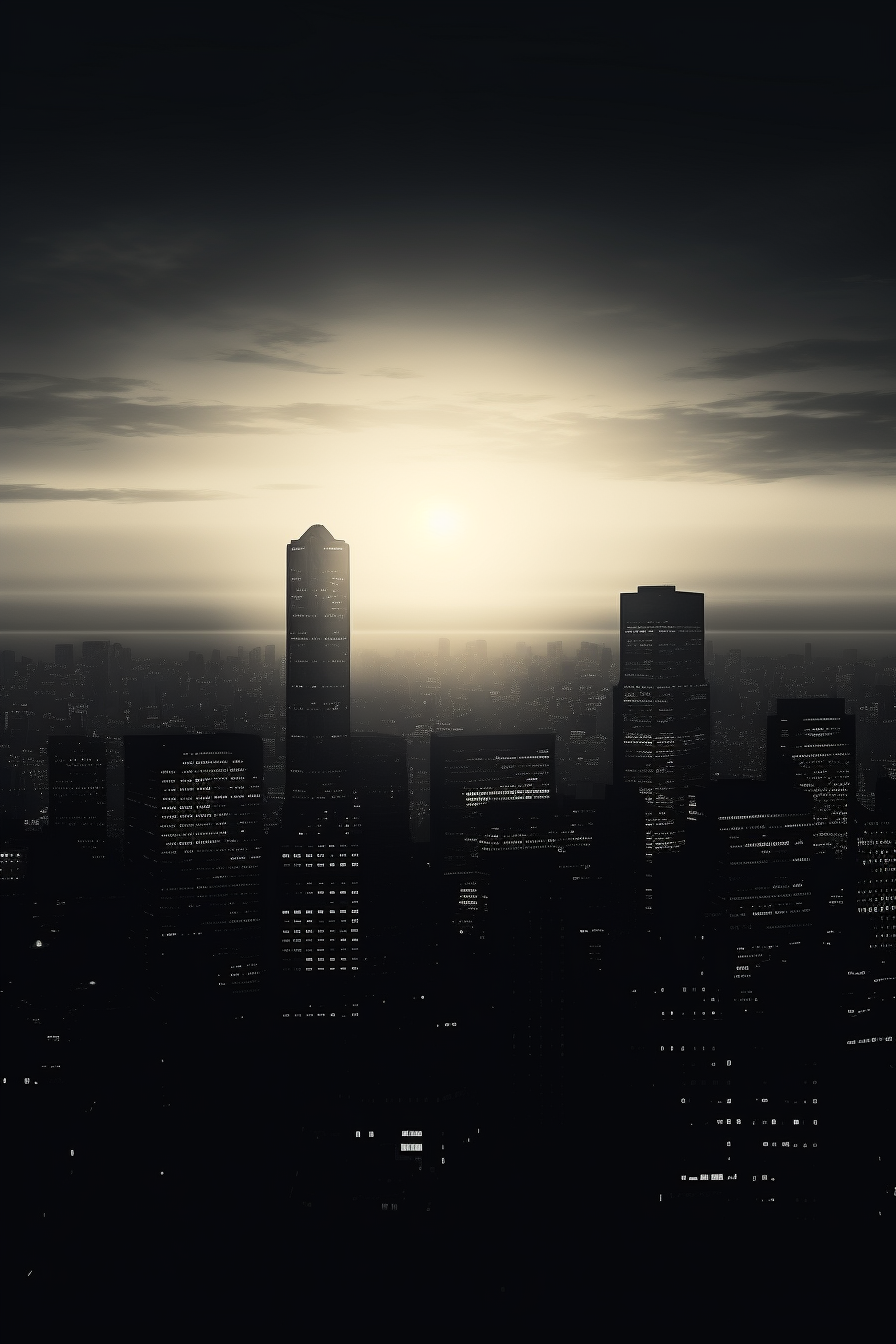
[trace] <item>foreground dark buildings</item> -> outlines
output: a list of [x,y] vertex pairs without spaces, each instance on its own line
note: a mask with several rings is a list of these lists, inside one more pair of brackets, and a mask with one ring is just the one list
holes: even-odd
[[[263,1225],[274,1239],[409,1220],[456,1237],[482,1219],[508,1247],[525,1227],[663,1218],[746,1229],[803,1214],[878,1230],[893,1216],[894,787],[892,666],[827,670],[807,656],[768,670],[760,756],[751,687],[764,672],[739,658],[704,656],[703,597],[663,586],[623,595],[620,665],[599,645],[539,660],[523,645],[500,672],[479,640],[453,658],[446,640],[425,670],[405,721],[394,683],[362,674],[351,721],[348,546],[317,525],[287,547],[287,654],[280,673],[272,650],[190,656],[182,669],[138,667],[120,645],[61,646],[48,669],[7,658],[2,852],[7,1115],[22,1162],[9,1186],[25,1257],[48,1257],[56,1226],[102,1240],[104,1226],[199,1224],[208,1239],[219,1222],[232,1241]],[[741,773],[715,770],[711,739],[743,746]],[[33,725],[45,681],[46,745]]]

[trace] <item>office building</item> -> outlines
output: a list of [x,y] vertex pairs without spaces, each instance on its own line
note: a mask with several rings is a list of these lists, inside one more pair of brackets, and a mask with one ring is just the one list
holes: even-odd
[[733,1001],[741,1011],[752,1012],[761,1007],[763,978],[781,974],[781,966],[789,965],[788,977],[812,950],[817,924],[812,892],[813,814],[812,799],[801,789],[744,779],[718,780],[697,794],[698,822],[689,830],[688,844],[707,865],[705,897],[707,909],[724,920],[719,931],[728,944]]
[[314,525],[300,538],[289,543],[287,554],[286,819],[287,829],[300,817],[304,827],[312,812],[322,820],[329,809],[344,810],[350,795],[350,711],[349,688],[350,662],[350,593],[349,546],[334,538],[324,526]]
[[110,650],[110,641],[83,641],[82,646],[82,655],[80,667],[85,696],[93,716],[105,714],[110,684],[109,670]]
[[431,836],[434,860],[449,906],[453,908],[461,931],[469,931],[486,907],[486,882],[478,850],[479,809],[492,803],[553,803],[555,792],[555,739],[551,733],[493,735],[433,735],[431,741],[430,770]]
[[284,821],[273,877],[279,932],[277,959],[281,992],[344,995],[343,986],[332,989],[322,982],[355,976],[360,968],[359,807],[352,794],[350,728],[350,548],[321,525],[314,525],[287,547],[286,759]]
[[104,739],[81,735],[49,736],[47,758],[49,805],[48,817],[49,833],[55,847],[84,858],[99,859],[105,854],[107,827],[107,759]]
[[351,770],[353,799],[359,806],[360,844],[366,856],[383,855],[387,862],[407,850],[410,843],[407,750],[406,740],[402,736],[373,732],[351,734]]
[[891,958],[896,948],[896,781],[882,774],[875,784],[875,807],[873,812],[864,811],[859,820],[857,840],[859,870],[857,897],[857,909],[867,930],[868,944],[876,951]]
[[141,894],[148,969],[153,980],[200,992],[213,984],[239,993],[260,988],[261,965],[262,751],[261,739],[255,736],[223,733],[204,735],[125,736],[125,829],[126,853],[134,884]]
[[637,593],[623,593],[620,597],[620,679],[614,690],[614,784],[636,787],[645,801],[647,855],[678,850],[684,842],[685,823],[696,789],[709,782],[710,719],[709,690],[704,671],[704,595],[677,591],[674,586],[639,586]]
[[814,847],[817,854],[840,858],[847,854],[855,796],[856,770],[856,739],[855,716],[846,714],[844,699],[778,699],[776,714],[768,717],[767,778],[770,783],[803,789],[812,797],[814,816]]
[[74,647],[72,644],[56,643],[54,653],[54,661],[56,666],[62,666],[70,669],[74,667]]

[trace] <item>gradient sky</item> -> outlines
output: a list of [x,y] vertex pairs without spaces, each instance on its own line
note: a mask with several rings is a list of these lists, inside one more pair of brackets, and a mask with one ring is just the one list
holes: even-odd
[[734,628],[893,628],[896,411],[892,175],[886,60],[871,44],[808,45],[785,33],[771,54],[754,39],[693,47],[684,31],[633,44],[584,26],[537,32],[459,23],[427,31],[318,27],[300,43],[198,38],[19,45],[7,75],[5,112],[14,149],[3,216],[3,300],[0,330],[0,620],[6,629],[275,628],[282,623],[284,543],[316,521],[352,543],[354,620],[359,629],[612,627],[619,589],[662,582],[707,592],[709,624]]

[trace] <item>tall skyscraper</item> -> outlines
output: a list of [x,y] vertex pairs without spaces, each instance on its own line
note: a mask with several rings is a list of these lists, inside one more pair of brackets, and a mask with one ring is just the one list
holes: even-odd
[[287,551],[286,817],[287,830],[299,816],[304,826],[312,814],[323,820],[329,810],[343,808],[350,795],[350,594],[349,545],[335,539],[323,525],[313,525],[299,539],[290,542]]
[[49,830],[55,844],[86,858],[101,858],[105,851],[107,828],[107,762],[105,741],[101,738],[78,735],[48,737]]
[[855,797],[856,763],[855,745],[856,741],[855,716],[846,714],[844,699],[778,699],[777,714],[768,717],[767,779],[771,782],[803,788],[812,797],[814,812],[814,840],[816,853],[839,857],[846,856]]
[[278,957],[281,989],[306,994],[340,972],[357,973],[360,965],[358,810],[352,795],[350,744],[350,580],[349,547],[321,525],[314,525],[287,547],[286,764],[284,822],[281,846],[276,860],[280,937]]
[[154,980],[197,990],[215,980],[219,986],[243,993],[260,988],[261,966],[262,746],[260,737],[223,733],[204,735],[125,736],[126,852],[136,886],[141,895],[148,967]]
[[621,593],[620,646],[620,679],[614,690],[614,784],[636,786],[645,802],[647,854],[678,850],[684,842],[684,825],[696,788],[709,782],[710,718],[709,689],[704,670],[704,594],[675,591],[675,586],[639,586],[637,593]]

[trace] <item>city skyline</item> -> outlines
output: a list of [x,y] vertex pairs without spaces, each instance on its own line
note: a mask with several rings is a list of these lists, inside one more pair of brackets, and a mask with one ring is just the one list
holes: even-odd
[[508,7],[221,10],[17,11],[5,26],[3,210],[0,214],[0,936],[8,1313],[26,1337],[132,1338],[183,1326],[201,1335],[364,1334],[649,1338],[675,1321],[685,1333],[880,1329],[896,1205],[893,1072],[896,934],[896,421],[891,43],[868,16]]

